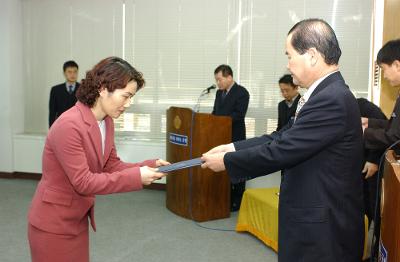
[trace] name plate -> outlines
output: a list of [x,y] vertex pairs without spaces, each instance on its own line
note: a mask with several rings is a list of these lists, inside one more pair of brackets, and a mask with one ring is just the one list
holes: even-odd
[[187,136],[173,133],[169,133],[169,142],[173,144],[184,146],[187,146],[188,144],[188,138]]

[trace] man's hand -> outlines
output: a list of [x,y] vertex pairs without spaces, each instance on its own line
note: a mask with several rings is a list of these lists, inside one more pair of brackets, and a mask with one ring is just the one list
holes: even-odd
[[378,165],[375,164],[370,162],[366,162],[362,171],[362,173],[366,173],[365,178],[365,179],[369,179],[368,178],[373,176],[374,175],[375,175],[378,170]]
[[200,158],[205,162],[200,166],[203,168],[208,168],[214,171],[215,172],[219,172],[225,170],[224,159],[224,155],[227,153],[225,152],[217,152],[219,153],[207,154],[209,153],[203,154],[204,155]]
[[157,170],[158,169],[147,167],[149,166],[143,166],[141,167],[140,168],[140,172],[142,183],[142,184],[147,185],[148,185],[155,181],[165,176],[167,174],[163,173],[156,172]]
[[233,143],[229,143],[231,144],[226,144],[215,147],[210,150],[203,155],[209,154],[213,154],[227,152],[233,152],[235,151],[235,147],[234,147]]
[[361,116],[361,121],[363,133],[364,133],[364,131],[367,127],[368,129],[368,118],[362,117]]

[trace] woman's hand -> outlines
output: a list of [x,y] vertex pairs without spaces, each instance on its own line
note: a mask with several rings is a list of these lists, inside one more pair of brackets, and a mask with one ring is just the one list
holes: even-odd
[[157,169],[146,166],[142,166],[141,168],[140,166],[140,173],[143,186],[144,185],[148,185],[155,181],[156,180],[160,179],[166,175],[167,174],[163,173],[157,172]]
[[158,167],[167,165],[171,165],[170,164],[169,162],[162,159],[158,159],[157,161],[156,159],[156,166]]

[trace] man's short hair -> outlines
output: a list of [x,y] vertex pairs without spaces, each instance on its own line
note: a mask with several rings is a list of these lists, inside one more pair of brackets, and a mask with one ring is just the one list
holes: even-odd
[[233,77],[233,72],[230,66],[225,64],[223,64],[219,66],[215,69],[214,74],[215,75],[219,73],[220,71],[224,77],[227,77],[229,75]]
[[74,67],[78,69],[79,69],[78,65],[75,61],[71,60],[67,61],[63,64],[63,72],[65,72],[67,68]]
[[400,61],[400,39],[396,39],[388,42],[380,49],[377,55],[377,63],[378,65],[385,64],[389,65],[389,66],[396,60]]
[[282,76],[279,80],[279,84],[287,84],[295,88],[296,87],[297,87],[293,82],[293,80],[292,75],[288,74],[286,74]]
[[328,23],[321,19],[314,18],[310,19],[303,20],[294,25],[287,35],[292,34],[291,43],[295,50],[300,54],[304,54],[308,49],[312,48],[316,48],[317,51],[321,53],[324,58],[325,63],[329,65],[337,65],[339,61],[341,54],[341,50],[337,39],[334,31]]

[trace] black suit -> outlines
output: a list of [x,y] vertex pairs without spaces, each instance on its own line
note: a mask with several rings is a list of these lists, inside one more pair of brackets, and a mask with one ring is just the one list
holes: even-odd
[[[400,99],[398,96],[390,120],[387,120],[383,114],[365,115],[368,119],[368,127],[364,131],[364,138],[366,150],[369,150],[373,156],[378,156],[384,152],[390,145],[400,139]],[[369,178],[370,182],[369,186],[370,190],[369,195],[365,196],[370,198],[371,205],[369,213],[370,211],[372,213],[367,216],[371,216],[375,210],[375,198],[380,199],[380,194],[376,195],[377,183],[378,183],[376,174],[374,177]],[[378,216],[376,221],[374,221],[374,234],[378,240],[379,239],[380,231],[380,216]],[[378,254],[379,246],[379,241],[375,241],[374,245],[371,249],[371,253],[375,258]],[[378,201],[377,210],[380,210],[380,201]],[[395,149],[398,154],[398,147]],[[366,210],[368,211],[368,205]]]
[[391,116],[390,120],[386,120],[369,118],[368,121],[368,127],[364,131],[365,146],[370,149],[385,149],[395,142],[400,139],[400,97],[398,97],[395,104],[393,112]]
[[293,102],[292,106],[290,107],[287,106],[286,100],[282,100],[278,105],[278,125],[276,131],[278,131],[284,127],[295,114],[298,102],[301,96],[300,97],[300,93]]
[[[367,179],[363,179],[364,185],[364,198],[365,212],[370,222],[373,220],[374,216],[376,200],[377,186],[377,175],[375,174]],[[386,116],[383,113],[379,107],[367,100],[363,98],[357,99],[360,111],[361,116],[364,117],[378,119],[387,120]],[[378,150],[374,150],[366,148],[364,150],[364,160],[379,165],[380,157],[384,153],[384,149]],[[365,177],[365,173],[362,175]]]
[[286,178],[281,182],[279,201],[279,246],[278,261],[283,262],[303,261],[308,262],[320,261],[329,262],[359,262],[362,258],[364,235],[364,223],[362,183],[360,174],[362,163],[362,133],[359,109],[356,100],[345,83],[340,73],[336,72],[330,75],[319,84],[300,111],[295,122],[287,125],[280,131],[273,134],[233,143],[237,151],[225,154],[224,161],[228,174],[233,182],[265,175],[284,168]]
[[[224,98],[222,89],[217,91],[213,109],[212,114],[222,116],[230,116],[232,119],[232,142],[238,141],[246,139],[245,116],[248,108],[249,100],[249,92],[243,87],[234,82],[234,84]],[[239,209],[244,190],[245,190],[245,181],[244,181],[235,185],[231,183],[231,210],[235,211]]]
[[222,116],[230,116],[232,119],[232,142],[246,139],[245,116],[248,108],[249,100],[249,93],[244,87],[234,83],[230,90],[227,94],[225,98],[223,98],[223,91],[219,89],[216,93],[216,96],[213,109],[212,114]]
[[76,96],[76,92],[79,87],[79,83],[76,83],[75,88],[71,95],[67,90],[66,83],[62,83],[51,88],[49,104],[49,126],[50,128],[53,123],[61,114],[69,109],[76,104],[77,100]]

